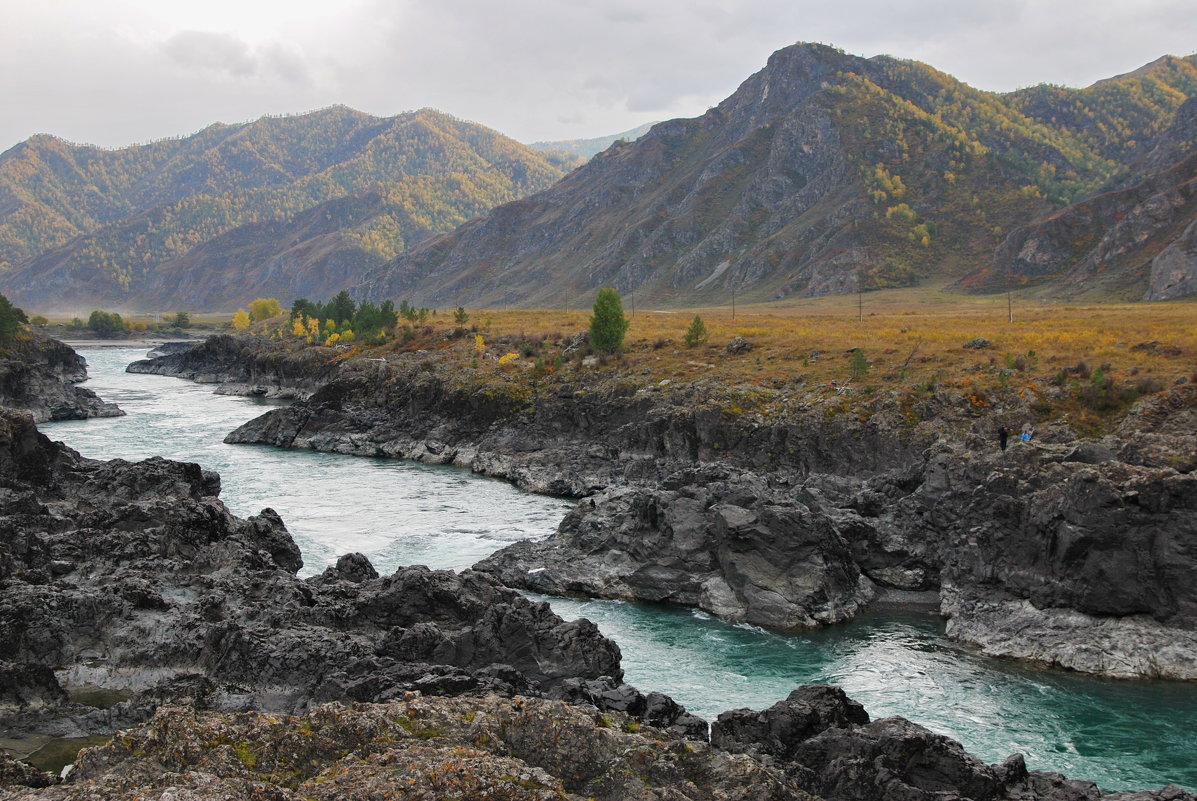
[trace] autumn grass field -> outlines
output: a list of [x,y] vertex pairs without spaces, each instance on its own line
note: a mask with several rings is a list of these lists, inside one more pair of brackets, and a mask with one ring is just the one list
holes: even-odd
[[[788,303],[737,308],[734,319],[730,307],[668,311],[638,310],[631,321],[619,370],[649,370],[658,378],[717,377],[727,381],[757,383],[801,375],[814,384],[850,381],[849,351],[860,348],[869,364],[866,375],[857,375],[854,382],[952,380],[973,377],[991,367],[1046,374],[1081,365],[1116,377],[1151,376],[1164,383],[1192,377],[1197,368],[1197,302],[1082,306],[1012,303],[1013,321],[1009,320],[1005,296],[980,298],[913,290],[895,290],[865,294],[858,308],[856,296],[840,296]],[[557,340],[587,328],[589,311],[470,310],[471,321],[488,339],[506,341]],[[701,316],[709,333],[707,345],[688,348],[683,339],[694,315]],[[726,356],[727,342],[740,336],[754,347],[745,357]],[[984,349],[967,349],[963,345],[980,337],[991,343]]]
[[[700,382],[707,394],[721,396],[730,409],[738,408],[734,397],[752,397],[759,411],[795,401],[855,409],[861,414],[896,404],[909,410],[928,397],[950,398],[968,414],[980,417],[999,409],[1033,409],[1037,421],[1067,419],[1079,432],[1095,434],[1109,427],[1138,399],[1197,382],[1197,302],[1086,305],[1046,304],[1014,298],[1008,311],[1006,297],[969,297],[924,289],[887,291],[736,308],[725,307],[682,310],[624,309],[630,323],[622,350],[612,355],[566,348],[570,338],[589,327],[589,310],[466,310],[470,319],[462,327],[444,309],[380,346],[342,346],[343,356],[417,352],[437,355],[438,364],[461,371],[462,380],[495,384],[525,395],[546,382],[613,382],[632,387]],[[697,314],[709,331],[706,343],[690,347],[685,340],[687,329]],[[738,336],[752,347],[734,354],[726,346]],[[260,331],[280,337],[280,321],[270,321]],[[964,347],[978,339],[988,340],[983,347]]]
[[[1013,394],[1036,399],[1042,420],[1066,415],[1096,432],[1138,399],[1197,381],[1197,301],[1077,305],[1044,302],[1030,295],[973,296],[947,293],[934,286],[741,306],[687,309],[624,308],[630,323],[623,347],[617,354],[591,354],[585,349],[565,350],[570,337],[589,328],[590,310],[465,309],[469,318],[463,326],[449,310],[439,310],[417,324],[401,323],[383,346],[339,345],[340,356],[417,352],[436,353],[445,366],[461,368],[463,380],[492,382],[520,392],[536,381],[613,381],[640,386],[702,381],[713,393],[718,387],[751,393],[755,388],[816,403],[822,398],[866,407],[886,398],[909,400],[939,391],[965,399],[983,414],[990,401]],[[286,316],[255,324],[253,334],[292,339]],[[688,346],[685,333],[696,315],[702,318],[708,333],[706,343]],[[228,317],[208,316],[194,321],[220,330],[228,327]],[[752,346],[747,352],[729,353],[727,344],[738,337]],[[978,339],[987,340],[983,347],[964,347]]]

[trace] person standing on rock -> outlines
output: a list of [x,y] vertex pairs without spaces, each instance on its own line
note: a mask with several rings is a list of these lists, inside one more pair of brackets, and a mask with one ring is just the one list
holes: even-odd
[[1003,424],[998,430],[998,435],[1000,447],[1003,452],[1007,450],[1009,431]]

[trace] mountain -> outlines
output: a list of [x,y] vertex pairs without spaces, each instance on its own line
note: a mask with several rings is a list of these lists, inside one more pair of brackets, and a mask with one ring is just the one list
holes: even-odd
[[1063,297],[1120,296],[1133,299],[1162,300],[1197,293],[1197,96],[1182,104],[1172,125],[1140,148],[1127,177],[1110,190],[1085,199],[1009,234],[987,266],[959,280],[958,289],[980,290],[1048,283],[1047,294]]
[[0,155],[0,292],[33,308],[133,307],[135,303],[153,303],[152,308],[231,308],[262,293],[290,300],[302,287],[347,287],[367,268],[387,260],[430,232],[446,231],[500,203],[549,186],[576,162],[563,155],[540,153],[488,129],[427,109],[380,119],[342,106],[302,115],[264,118],[244,125],[213,125],[189,137],[116,150],[77,146],[49,136],[36,136]]
[[605,150],[617,141],[628,142],[634,141],[647,133],[656,122],[650,122],[621,133],[596,138],[553,141],[542,141],[532,143],[528,146],[535,150],[552,153],[563,153],[573,157],[587,159]]
[[979,91],[921,63],[880,56],[865,60],[822,45],[798,44],[779,51],[727,99],[697,119],[661,122],[635,142],[615,144],[547,190],[497,208],[451,233],[430,238],[369,273],[361,288],[369,297],[406,297],[426,305],[585,305],[602,285],[639,293],[645,302],[686,306],[725,301],[733,291],[749,301],[909,285],[931,277],[959,279],[986,263],[1010,232],[1129,177],[1133,163],[1171,123],[1183,101],[1197,92],[1197,57],[1162,59],[1140,70],[1081,89],[1041,87],[1003,95]]

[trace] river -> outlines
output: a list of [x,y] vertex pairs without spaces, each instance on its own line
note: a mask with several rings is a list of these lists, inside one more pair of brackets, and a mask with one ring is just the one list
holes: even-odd
[[[1197,791],[1197,684],[1105,680],[985,658],[943,638],[943,623],[932,613],[876,612],[828,630],[789,636],[720,621],[690,609],[619,602],[547,599],[563,618],[588,617],[621,646],[627,681],[645,690],[663,691],[708,720],[727,708],[769,706],[801,683],[826,682],[840,685],[875,718],[899,714],[962,742],[967,750],[990,763],[1022,751],[1030,767],[1093,780],[1107,790],[1141,789],[1174,783]],[[211,387],[164,377],[124,373],[124,365],[145,355],[143,348],[83,349],[89,364],[89,388],[128,411],[128,417],[43,424],[44,431],[90,457],[136,459],[158,456],[199,463],[222,474],[222,498],[234,513],[245,517],[268,505],[280,513],[304,555],[303,576],[317,573],[345,552],[362,551],[383,574],[408,563],[461,570],[511,541],[550,534],[570,505],[567,501],[525,493],[501,481],[480,477],[458,468],[222,443],[224,434],[267,409],[272,401],[214,395]]]

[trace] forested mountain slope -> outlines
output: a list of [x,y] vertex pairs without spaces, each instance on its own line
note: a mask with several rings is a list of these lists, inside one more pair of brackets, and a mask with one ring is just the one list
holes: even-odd
[[1171,124],[1180,105],[1197,90],[1197,58],[1160,60],[1135,72],[1078,90],[1045,86],[1006,95],[981,92],[923,64],[881,56],[865,60],[822,45],[798,44],[777,52],[729,98],[697,119],[662,122],[636,142],[615,144],[548,190],[501,207],[445,236],[433,237],[370,273],[362,288],[370,297],[409,297],[428,305],[517,303],[531,306],[584,304],[603,284],[638,293],[648,302],[681,305],[724,302],[733,291],[754,300],[909,285],[927,277],[959,278],[988,263],[1009,232],[1127,178],[1134,163]]
[[[540,153],[483,127],[427,109],[380,119],[341,106],[303,115],[265,118],[242,125],[213,125],[192,136],[116,150],[76,146],[48,136],[37,136],[0,155],[0,281],[5,294],[35,308],[89,304],[128,305],[133,298],[171,308],[245,302],[255,291],[247,288],[245,298],[171,293],[158,273],[161,268],[204,270],[243,254],[235,243],[253,238],[256,260],[242,261],[244,283],[284,297],[328,265],[333,252],[342,287],[358,274],[343,272],[381,263],[430,231],[446,231],[494,206],[548,186],[574,164],[563,155]],[[296,233],[314,221],[297,217],[324,203],[357,195],[356,213],[320,230],[322,241],[297,250]],[[324,209],[330,223],[345,211],[344,204]],[[268,268],[272,278],[263,281],[255,272]]]

